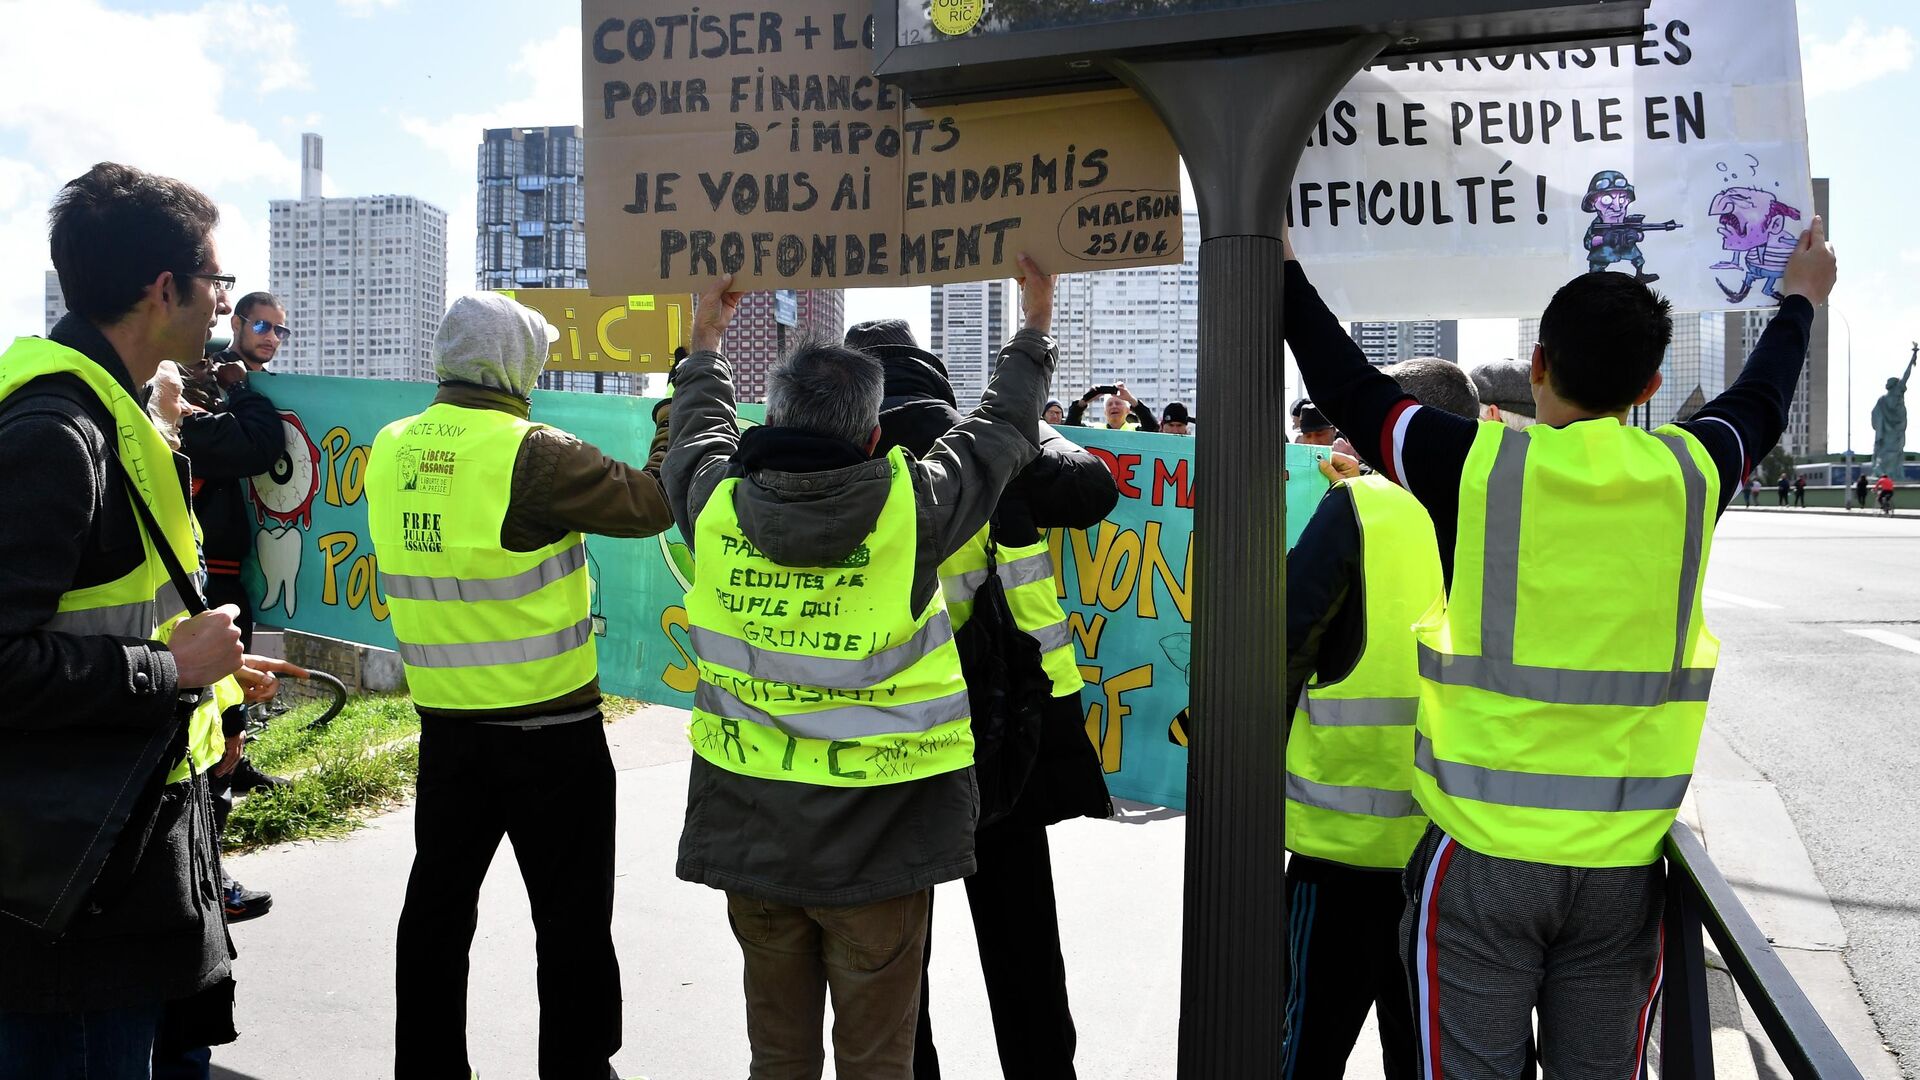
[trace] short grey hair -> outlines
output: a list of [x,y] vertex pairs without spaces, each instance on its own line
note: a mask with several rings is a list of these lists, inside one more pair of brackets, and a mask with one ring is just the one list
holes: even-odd
[[1480,415],[1480,399],[1473,380],[1456,364],[1437,358],[1417,358],[1385,366],[1382,371],[1392,378],[1421,404],[1471,420],[1478,420]]
[[881,362],[862,351],[834,343],[805,343],[768,371],[766,395],[767,424],[793,428],[843,440],[864,448],[879,422],[879,413],[884,391],[884,371]]

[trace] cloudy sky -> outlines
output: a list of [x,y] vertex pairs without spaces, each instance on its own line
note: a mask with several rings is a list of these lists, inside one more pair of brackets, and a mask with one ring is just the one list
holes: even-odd
[[[44,210],[60,184],[100,159],[120,160],[193,181],[221,203],[221,257],[246,289],[266,285],[268,200],[298,195],[299,133],[313,130],[325,136],[328,194],[410,193],[449,211],[449,282],[455,290],[472,281],[476,145],[483,127],[581,122],[579,9],[570,3],[481,0],[309,0],[279,5],[251,0],[59,0],[0,0],[0,220],[0,318],[15,333],[38,333],[46,255]],[[1907,0],[1799,0],[1814,173],[1833,178],[1833,237],[1845,267],[1834,301],[1855,331],[1854,448],[1871,447],[1865,412],[1920,331],[1920,200],[1909,186],[1920,182],[1920,141],[1909,116],[1920,96],[1915,60],[1920,8]],[[868,290],[850,294],[849,317],[897,314],[926,325],[925,290]],[[1510,320],[1465,324],[1461,358],[1469,363],[1511,354],[1516,333]],[[1836,450],[1844,429],[1846,326],[1835,325],[1831,426]]]

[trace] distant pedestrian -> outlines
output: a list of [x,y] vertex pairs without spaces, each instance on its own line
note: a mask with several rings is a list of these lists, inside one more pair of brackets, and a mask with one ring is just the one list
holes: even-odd
[[1880,509],[1886,514],[1891,515],[1893,511],[1893,503],[1895,488],[1893,479],[1890,475],[1882,474],[1876,483],[1877,496]]
[[1793,482],[1794,505],[1799,508],[1805,508],[1805,497],[1806,481],[1804,476],[1797,476]]
[[1760,489],[1760,481],[1756,478],[1749,478],[1744,491],[1746,508],[1753,508]]
[[1784,507],[1789,505],[1790,479],[1783,473],[1777,485],[1778,499],[1778,505]]
[[1863,471],[1856,479],[1854,486],[1855,494],[1854,502],[1862,509],[1866,509],[1869,484],[1869,480]]

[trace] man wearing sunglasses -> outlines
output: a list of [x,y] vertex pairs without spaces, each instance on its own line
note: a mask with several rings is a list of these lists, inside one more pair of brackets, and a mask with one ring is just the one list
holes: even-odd
[[[181,451],[192,463],[192,505],[204,532],[203,547],[207,575],[205,591],[212,605],[234,605],[245,645],[250,649],[253,624],[251,605],[240,575],[242,560],[253,544],[254,522],[247,509],[245,478],[268,472],[285,450],[285,437],[276,407],[249,376],[271,361],[281,342],[275,328],[285,332],[283,307],[271,293],[253,291],[234,303],[232,346],[189,368],[180,432]],[[222,872],[222,899],[229,921],[242,921],[263,915],[271,907],[271,893],[247,889]],[[222,820],[227,807],[226,788],[238,794],[284,782],[260,771],[243,756],[229,774],[215,779],[216,805]],[[231,742],[243,738],[243,725],[225,733]]]

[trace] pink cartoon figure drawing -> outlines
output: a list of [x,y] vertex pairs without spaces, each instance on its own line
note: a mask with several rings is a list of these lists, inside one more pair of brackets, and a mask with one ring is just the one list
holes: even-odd
[[1716,218],[1727,258],[1709,267],[1713,270],[1744,270],[1744,277],[1738,288],[1729,288],[1724,281],[1715,280],[1730,303],[1745,302],[1757,282],[1766,296],[1778,300],[1784,299],[1778,287],[1797,242],[1798,234],[1790,230],[1789,222],[1802,219],[1801,210],[1778,201],[1771,192],[1755,187],[1732,187],[1719,192],[1710,203],[1709,213]]

